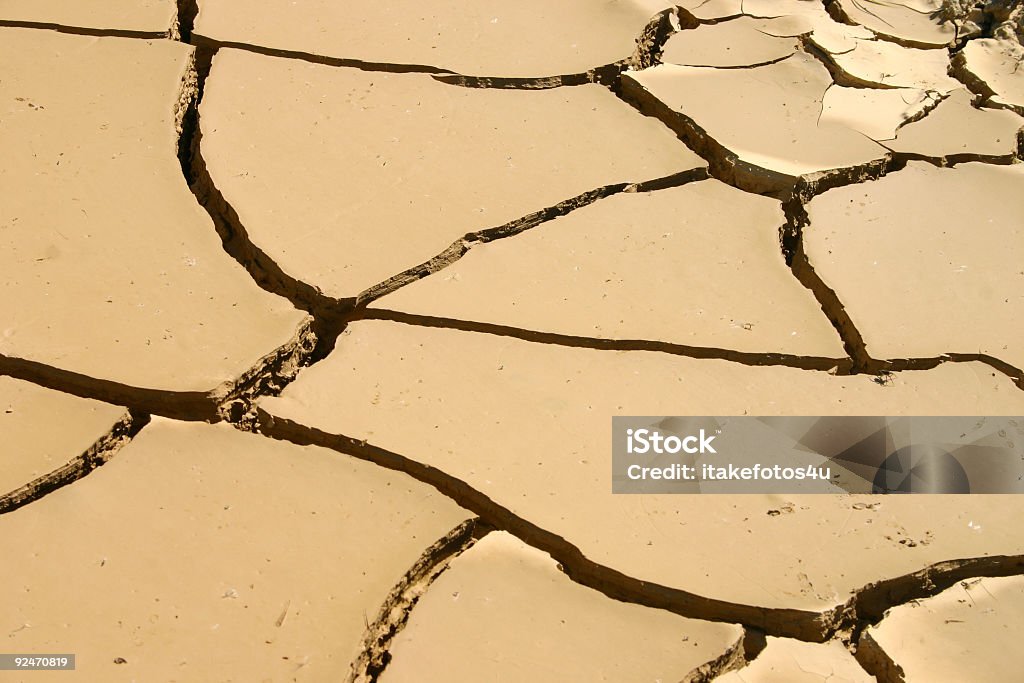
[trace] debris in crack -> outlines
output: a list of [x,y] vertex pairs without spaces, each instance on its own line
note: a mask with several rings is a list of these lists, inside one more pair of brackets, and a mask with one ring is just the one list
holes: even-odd
[[0,262],[7,276],[0,311],[5,326],[0,341],[1,363],[29,375],[36,372],[59,384],[63,377],[84,390],[97,389],[96,397],[148,412],[160,412],[126,400],[121,391],[136,386],[158,404],[164,391],[172,401],[193,399],[243,373],[268,350],[288,342],[305,317],[286,301],[258,290],[243,270],[226,257],[211,223],[183,182],[176,153],[176,127],[184,130],[188,101],[197,85],[191,75],[192,48],[177,42],[100,38],[18,29],[0,29],[0,59],[6,67],[0,98],[11,106],[0,132],[5,193],[0,209]]
[[[840,340],[818,309],[817,301],[796,282],[778,250],[777,226],[785,220],[778,200],[749,194],[710,179],[652,193],[622,193],[589,205],[511,240],[477,246],[438,274],[416,281],[372,304],[408,314],[475,321],[493,327],[511,327],[542,331],[554,336],[592,338],[595,345],[604,340],[650,340],[650,347],[681,348],[684,354],[699,346],[733,350],[750,357],[763,356],[822,369],[844,354]],[[749,286],[705,288],[706,282],[730,283],[749,282]]]
[[348,678],[349,683],[376,683],[391,659],[390,649],[394,640],[406,625],[416,605],[440,575],[448,569],[452,561],[468,550],[480,539],[486,536],[491,530],[477,519],[470,519],[460,524],[426,550],[417,561],[396,584],[381,606],[376,617],[365,633],[362,653],[352,662],[352,669]]
[[81,479],[107,462],[148,423],[149,416],[127,414],[125,418],[115,424],[108,434],[79,456],[57,468],[0,497],[0,514],[12,511],[40,499],[44,496]]
[[[1007,680],[1008,672],[1021,672],[1024,661],[1016,636],[1024,626],[1024,576],[997,578],[967,575],[938,594],[889,609],[882,620],[865,631],[858,641],[857,657],[866,669],[874,674],[881,683],[901,683],[918,680],[951,683],[968,680],[987,681]],[[1017,571],[1024,571],[1024,565],[1018,557]]]
[[[686,616],[744,623],[773,635],[822,640],[845,622],[844,605],[861,587],[888,576],[908,574],[951,557],[1022,553],[1021,539],[1008,526],[983,538],[954,521],[967,513],[980,524],[998,527],[1013,501],[968,496],[954,508],[923,507],[911,497],[887,497],[882,510],[862,514],[851,507],[857,498],[793,496],[794,507],[806,505],[806,511],[782,518],[765,515],[774,500],[766,496],[608,496],[605,463],[588,456],[604,447],[607,415],[718,414],[958,414],[1016,414],[1024,408],[1024,395],[1005,378],[978,364],[946,363],[925,372],[895,373],[883,387],[867,376],[838,377],[822,372],[775,367],[757,367],[636,351],[604,351],[562,347],[478,333],[410,326],[381,321],[362,321],[349,324],[334,354],[304,372],[280,397],[259,402],[259,431],[275,437],[331,447],[410,474],[433,485],[496,528],[507,530],[555,557],[575,580],[617,597],[675,611]],[[726,580],[721,566],[745,566],[750,561],[760,568],[757,582]],[[752,538],[771,539],[773,552],[766,558],[762,543],[750,544]],[[831,549],[823,556],[808,551],[825,544]],[[910,547],[899,539],[929,540]]]
[[681,30],[693,28],[699,25],[699,21],[680,8],[676,7],[664,10],[651,19],[636,40],[636,47],[632,55],[625,62],[625,66],[635,69],[641,69],[650,67],[660,63],[668,41]]
[[[333,344],[330,331],[325,330],[325,325],[329,327],[332,322],[309,319],[297,330],[293,339],[263,357],[251,368],[236,379],[211,392],[210,399],[217,403],[219,416],[230,422],[238,422],[249,413],[252,403],[258,398],[278,395],[292,381],[297,377],[301,368],[313,361],[326,343]],[[324,339],[316,333],[318,329],[326,331],[328,338]]]
[[[241,432],[228,425],[183,424],[156,418],[114,459],[85,478],[11,514],[0,515],[0,535],[11,546],[6,550],[0,600],[4,605],[6,645],[19,651],[40,652],[56,641],[74,641],[91,652],[136,653],[118,665],[112,656],[79,656],[77,674],[90,681],[114,680],[126,672],[140,680],[164,680],[170,670],[183,680],[215,680],[227,670],[239,680],[286,680],[298,675],[316,680],[343,680],[361,650],[365,627],[398,581],[420,559],[426,546],[472,516],[430,488],[402,475],[321,448],[300,447]],[[69,575],[90,588],[66,599]],[[173,640],[180,645],[172,653],[166,645]]]
[[965,43],[978,38],[997,38],[1003,40],[1011,40],[1021,43],[1024,36],[1024,5],[1018,0],[942,0],[938,13],[942,20],[950,22],[957,28],[958,43],[961,48]]
[[[340,302],[427,259],[468,234],[487,235],[520,228],[540,216],[560,213],[565,203],[583,203],[601,195],[682,174],[704,174],[704,164],[659,123],[643,119],[598,84],[542,91],[521,91],[455,88],[421,74],[384,74],[306,65],[223,48],[216,55],[200,108],[203,165],[234,214],[220,225],[248,231],[239,248],[228,247],[245,264],[273,263],[294,282],[309,283],[296,302],[317,309],[310,287]],[[281,159],[301,159],[301,172]],[[287,282],[268,287],[289,294]],[[256,244],[260,254],[245,254]]]
[[618,602],[573,582],[560,572],[554,559],[505,532],[495,530],[453,560],[447,570],[421,596],[408,622],[389,646],[390,661],[378,677],[357,680],[399,681],[416,679],[426,670],[433,679],[453,682],[491,680],[678,680],[704,683],[742,660],[743,629],[735,625],[692,620],[664,611]]
[[199,11],[199,0],[176,0],[176,12],[170,35],[171,38],[186,43],[191,43],[193,30],[196,17]]
[[[148,420],[148,416],[129,413],[121,407],[81,398],[36,386],[27,382],[0,376],[0,431],[4,436],[4,454],[0,477],[0,514],[12,511],[84,476],[110,459]],[[59,424],[54,424],[54,416],[59,416]]]

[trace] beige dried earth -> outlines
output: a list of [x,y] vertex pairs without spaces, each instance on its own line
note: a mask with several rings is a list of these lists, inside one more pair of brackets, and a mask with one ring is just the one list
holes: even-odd
[[[0,512],[6,512],[35,498],[43,488],[80,478],[97,460],[107,458],[120,444],[120,438],[128,432],[133,420],[122,408],[52,390],[0,375],[0,432],[4,437],[4,454],[0,471]],[[60,430],[50,426],[55,414],[61,417]]]
[[[424,74],[380,74],[318,65],[224,49],[215,58],[200,112],[202,154],[213,181],[236,210],[252,239],[287,273],[339,298],[353,297],[393,275],[418,266],[468,233],[498,227],[582,194],[610,186],[648,181],[706,167],[703,161],[683,145],[659,122],[645,119],[598,84],[536,91],[465,88],[439,82]],[[299,172],[279,162],[292,154],[304,160]]]
[[[751,352],[770,352],[838,358],[844,355],[841,341],[812,295],[793,278],[778,247],[778,228],[786,221],[778,201],[746,193],[712,179],[651,193],[618,195],[581,209],[513,239],[481,245],[435,277],[425,278],[379,300],[372,306],[412,314],[461,319],[560,334],[611,339],[640,339]],[[708,287],[709,283],[727,281],[742,283],[730,288]]]
[[879,624],[870,628],[864,636],[866,645],[859,656],[862,660],[887,672],[892,680],[923,681],[950,683],[967,680],[986,681],[1010,680],[1024,668],[1024,656],[1017,637],[1024,625],[1024,580],[1017,576],[1002,578],[983,578],[964,581],[931,598],[906,604],[889,610]]
[[34,24],[110,31],[115,33],[126,32],[139,32],[157,35],[170,33],[177,25],[177,9],[175,0],[77,0],[70,2],[59,0],[0,0],[0,25]]
[[0,28],[0,58],[5,74],[0,86],[5,125],[0,128],[0,187],[0,262],[6,275],[0,288],[0,353],[48,365],[101,380],[148,389],[205,393],[234,380],[278,347],[289,344],[306,317],[285,300],[262,291],[224,252],[211,220],[188,189],[176,157],[181,93],[192,60],[192,48],[177,42],[63,35],[48,31]]
[[363,633],[397,584],[428,548],[470,517],[468,512],[427,486],[402,475],[319,448],[297,446],[241,433],[227,425],[192,425],[157,419],[108,464],[80,482],[0,518],[0,535],[9,547],[0,571],[6,649],[21,652],[78,651],[80,680],[231,680],[236,681],[341,680],[362,648]]
[[[1020,218],[1024,213],[1024,166],[968,163],[945,169],[913,161],[904,170],[872,182],[830,190],[809,202],[810,226],[805,229],[807,254],[823,278],[832,285],[862,334],[869,352],[888,358],[935,356],[950,352],[987,354],[1019,367],[1024,365],[1024,230]],[[984,206],[984,219],[978,220],[979,208]]]
[[467,4],[450,0],[428,3],[413,0],[397,0],[387,3],[365,0],[341,4],[328,0],[315,0],[299,3],[282,0],[213,0],[201,3],[195,27],[198,36],[227,44],[240,43],[371,63],[426,65],[464,75],[498,77],[542,77],[580,73],[631,57],[636,49],[635,41],[656,14],[673,6],[662,0],[625,0],[596,4],[588,0],[530,0],[513,3],[485,0]]
[[808,54],[796,53],[780,62],[743,69],[722,69],[665,64],[624,75],[623,86],[628,96],[637,99],[644,111],[663,116],[685,137],[694,138],[696,144],[722,159],[723,176],[743,189],[755,192],[779,192],[791,188],[802,178],[820,176],[848,176],[862,167],[879,167],[888,155],[884,148],[849,127],[820,120],[824,95],[833,83],[826,68]]
[[432,679],[447,682],[553,680],[686,680],[714,660],[735,660],[741,656],[743,630],[733,625],[681,618],[671,613],[618,602],[568,580],[549,556],[528,546],[504,531],[490,534],[452,562],[447,572],[440,576],[417,605],[409,622],[394,642],[391,651],[393,659],[380,680],[384,683],[422,680],[426,671]]
[[[887,498],[878,509],[860,510],[861,498],[822,496],[609,496],[608,461],[599,455],[608,436],[608,415],[1011,414],[1024,411],[1024,394],[1005,377],[980,364],[947,364],[926,372],[906,372],[885,387],[864,376],[846,377],[786,367],[752,367],[731,362],[640,351],[597,350],[524,341],[496,335],[430,328],[378,320],[353,323],[341,337],[333,355],[305,372],[278,397],[260,403],[269,431],[287,437],[296,424],[366,442],[440,471],[472,490],[516,531],[568,558],[578,549],[575,571],[616,572],[665,587],[671,599],[686,603],[685,591],[733,605],[754,606],[744,617],[756,621],[768,610],[797,610],[777,617],[792,633],[804,635],[868,583],[915,572],[943,559],[987,554],[1024,554],[1024,535],[999,519],[1024,510],[1024,500],[977,496],[950,503],[918,496]],[[751,540],[772,537],[771,548]],[[768,514],[785,508],[789,514]]]
[[787,639],[769,637],[765,648],[754,662],[741,670],[729,672],[716,679],[716,683],[873,683],[876,679],[864,671],[850,653],[840,642],[832,641],[823,645],[808,643]]
[[3,672],[2,681],[669,681],[743,683],[1010,681],[1022,668],[1014,643],[1024,608],[1024,545],[1018,496],[960,496],[611,494],[609,424],[611,415],[1024,415],[1024,261],[1020,4],[914,0],[645,0],[500,3],[239,0],[75,2],[0,0],[0,477],[0,628],[6,653],[76,653],[77,672]]

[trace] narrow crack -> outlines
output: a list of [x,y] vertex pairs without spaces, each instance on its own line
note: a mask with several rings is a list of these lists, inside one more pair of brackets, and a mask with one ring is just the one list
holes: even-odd
[[367,625],[362,651],[352,663],[347,683],[376,683],[391,660],[390,648],[395,638],[406,625],[417,603],[438,577],[446,571],[452,561],[470,548],[492,530],[478,519],[471,519],[461,524],[429,547],[403,577],[398,581],[382,604],[373,622]]
[[363,291],[355,297],[355,307],[357,311],[377,299],[445,268],[460,259],[474,246],[514,236],[615,194],[646,192],[677,187],[708,178],[707,170],[702,167],[651,180],[633,183],[618,183],[599,187],[499,226],[468,233],[454,242],[441,252],[422,263],[407,269]]
[[47,30],[65,34],[100,37],[110,37],[149,40],[167,39],[170,35],[170,31],[144,31],[120,29],[103,29],[66,25],[55,23],[0,19],[0,28],[19,28],[39,30]]
[[792,54],[782,56],[760,62],[747,64],[735,65],[721,65],[699,64],[678,64],[682,66],[705,69],[728,70],[739,70],[755,68],[773,65],[781,62],[789,58]]
[[[944,94],[938,91],[932,90],[925,90],[925,96],[927,101],[920,110],[909,116],[898,123],[895,129],[897,134],[903,127],[922,120],[929,116],[940,104],[950,97],[952,92]],[[884,145],[884,142],[877,140],[874,141]],[[895,138],[888,138],[890,141]]]
[[110,460],[150,422],[149,415],[130,410],[104,435],[86,451],[58,468],[6,494],[0,495],[0,515],[10,512],[42,498],[48,494],[81,479]]
[[991,355],[979,353],[961,353],[951,352],[939,356],[931,357],[876,360],[871,360],[873,374],[879,374],[889,372],[918,371],[925,371],[947,362],[958,363],[982,363],[1003,374],[1010,378],[1020,389],[1024,390],[1024,370]]
[[[1005,154],[999,155],[972,153],[962,153],[939,156],[928,155],[911,152],[893,151],[893,158],[895,162],[902,164],[912,161],[919,161],[928,163],[941,168],[951,168],[959,164],[974,162],[995,165],[1011,165],[1017,163],[1020,159],[1020,147],[1024,142],[1024,136],[1018,136],[1018,148]],[[888,147],[884,141],[878,144]]]
[[810,370],[834,371],[838,374],[848,374],[851,367],[850,359],[807,356],[766,352],[762,353],[737,351],[722,348],[693,346],[661,341],[637,339],[611,339],[587,337],[539,331],[497,324],[413,314],[385,309],[365,309],[353,320],[385,320],[414,326],[458,330],[514,338],[529,342],[575,348],[614,351],[646,351],[699,359],[715,359],[729,361],[748,366],[779,366]]
[[805,252],[803,230],[810,222],[804,203],[798,195],[783,204],[787,222],[780,231],[783,254],[795,278],[814,296],[823,312],[838,334],[848,355],[852,361],[851,373],[869,372],[872,367],[872,361],[863,338],[836,292],[827,285],[816,272]]
[[0,354],[0,374],[30,382],[46,388],[81,397],[127,407],[142,414],[152,414],[184,421],[218,421],[216,403],[204,392],[186,392],[141,388],[110,380],[100,379],[72,371],[59,368],[35,361]]

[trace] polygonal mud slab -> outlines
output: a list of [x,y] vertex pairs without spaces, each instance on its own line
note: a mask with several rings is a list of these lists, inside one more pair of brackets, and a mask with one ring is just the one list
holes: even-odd
[[471,231],[496,227],[604,186],[654,179],[706,166],[659,122],[642,117],[600,85],[589,85],[540,91],[472,89],[441,83],[426,75],[372,73],[261,56],[235,50],[222,50],[215,59],[200,110],[203,157],[212,180],[237,212],[252,241],[289,274],[337,297],[347,297],[431,258]]
[[913,117],[923,115],[927,108],[934,105],[939,95],[919,89],[906,88],[880,89],[834,86],[829,88],[824,98],[821,121],[844,125],[877,141],[892,139],[896,136],[899,126]]
[[1013,109],[1024,116],[1024,49],[1019,45],[1007,40],[986,39],[970,40],[953,63],[962,71],[965,81],[971,84],[972,90],[991,96],[993,101]]
[[934,597],[902,605],[888,611],[881,623],[868,629],[862,636],[858,659],[883,674],[879,681],[927,681],[931,683],[958,683],[964,681],[995,682],[1017,680],[1024,669],[1024,652],[1021,648],[1019,635],[1024,629],[1024,576],[986,578],[963,581]]
[[765,30],[773,35],[794,37],[799,36],[807,37],[813,35],[815,42],[830,52],[841,52],[853,47],[857,38],[867,39],[875,37],[873,33],[864,27],[849,25],[838,22],[826,11],[825,3],[806,0],[743,0],[743,10],[749,15],[765,18],[775,18]]
[[[3,439],[2,454],[0,458],[0,512],[34,497],[32,483],[63,468],[71,478],[76,469],[85,470],[86,464],[82,459],[107,436],[113,448],[117,439],[114,432],[126,429],[131,420],[123,408],[66,394],[7,377],[0,377],[0,433]],[[102,457],[98,448],[94,456]]]
[[729,672],[715,679],[713,683],[875,683],[876,679],[863,670],[847,649],[838,640],[822,644],[814,644],[788,639],[768,637],[766,648],[749,664],[741,669]]
[[18,22],[100,30],[115,32],[142,32],[156,34],[167,33],[176,21],[177,7],[175,0],[76,0],[69,2],[62,0],[1,0],[0,5],[0,24],[7,22]]
[[304,317],[285,300],[264,293],[224,251],[211,221],[186,186],[175,151],[192,48],[175,42],[77,36],[27,29],[0,29],[0,63],[5,64],[0,96],[4,124],[0,129],[0,188],[0,266],[6,273],[0,291],[0,352],[106,380],[153,389],[206,392],[241,375],[265,355],[292,339]]
[[689,66],[739,67],[762,64],[783,59],[794,53],[798,45],[796,38],[771,35],[772,22],[748,17],[742,17],[726,22],[701,25],[694,29],[681,31],[671,36],[666,42],[661,59],[665,63]]
[[664,65],[623,75],[623,87],[628,95],[638,101],[644,110],[659,116],[711,156],[720,157],[731,180],[744,189],[759,192],[787,190],[802,177],[856,176],[866,167],[881,165],[888,154],[882,147],[845,126],[819,121],[824,93],[833,82],[827,70],[807,54],[798,53],[780,62],[755,68],[730,70]]
[[734,664],[742,657],[743,630],[738,626],[687,619],[668,612],[615,601],[564,576],[550,557],[504,532],[492,532],[455,560],[415,605],[411,618],[390,647],[391,660],[380,679],[382,683],[399,683],[431,679],[448,683],[486,681],[688,681],[693,671],[704,666],[713,672]]
[[924,118],[909,124],[899,130],[896,140],[885,144],[895,151],[908,155],[957,161],[965,161],[982,157],[997,157],[1008,159],[1017,153],[1019,142],[1018,135],[1024,124],[1024,119],[1011,111],[975,108],[971,104],[972,96],[965,88],[955,91]]
[[[984,496],[944,497],[773,496],[612,495],[609,462],[611,415],[1022,414],[1024,395],[1009,379],[978,363],[949,363],[928,371],[899,373],[885,386],[865,376],[842,377],[781,367],[751,367],[719,360],[697,360],[657,353],[600,351],[532,343],[493,335],[425,328],[378,321],[351,323],[331,357],[311,367],[279,397],[263,401],[264,420],[279,433],[305,433],[291,422],[365,441],[436,469],[421,473],[470,498],[469,487],[490,499],[476,501],[510,525],[526,519],[523,531],[534,544],[601,584],[628,584],[616,571],[649,584],[631,584],[636,593],[701,610],[768,623],[781,634],[821,637],[829,620],[814,616],[842,604],[864,584],[913,572],[944,559],[1024,552],[1024,538],[1011,520],[1024,509],[1024,498]],[[715,599],[783,611],[737,609],[688,599],[680,590]]]
[[948,75],[949,56],[946,50],[908,48],[892,43],[879,40],[856,39],[853,49],[837,51],[826,43],[818,43],[816,34],[810,38],[827,53],[840,72],[837,79],[841,85],[881,88],[917,88],[937,91],[943,95],[963,85]]
[[466,75],[500,77],[541,77],[580,73],[630,57],[636,49],[635,43],[654,16],[673,5],[662,0],[629,0],[598,4],[588,0],[563,0],[557,3],[535,0],[510,3],[499,0],[479,0],[470,4],[449,0],[427,3],[416,0],[399,0],[384,4],[373,0],[356,0],[340,4],[331,0],[312,0],[298,4],[284,0],[222,0],[201,3],[194,31],[201,36],[228,43],[234,42],[366,62],[429,66]]
[[956,28],[952,22],[942,22],[939,13],[943,4],[942,0],[833,0],[833,6],[843,18],[865,27],[877,34],[908,46],[922,48],[941,48],[950,44],[956,39]]
[[586,337],[653,340],[754,352],[770,352],[838,358],[846,356],[841,341],[810,291],[801,286],[785,263],[778,241],[778,229],[786,221],[778,201],[736,190],[716,180],[707,180],[677,188],[607,198],[514,238],[476,247],[448,268],[378,300],[374,307]]
[[0,564],[0,631],[6,634],[5,647],[18,652],[76,652],[78,676],[90,681],[155,680],[311,681],[344,680],[360,650],[364,631],[391,590],[427,548],[469,517],[466,512],[428,487],[402,475],[322,449],[299,447],[239,432],[231,428],[156,420],[113,460],[83,480],[0,518],[6,560]]
[[810,225],[804,230],[806,254],[819,276],[836,292],[864,339],[869,353],[878,358],[931,357],[947,353],[984,353],[1018,367],[1024,367],[1024,239],[1020,217],[1024,214],[1024,165],[1001,166],[973,163],[945,169],[914,161],[906,169],[870,183],[831,190],[813,199],[808,206]]

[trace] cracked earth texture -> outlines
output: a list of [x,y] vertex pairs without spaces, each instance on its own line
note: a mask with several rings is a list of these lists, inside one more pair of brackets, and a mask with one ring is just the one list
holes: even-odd
[[2,681],[719,681],[723,683],[1021,681],[1020,629],[1024,623],[1024,500],[1008,496],[611,496],[606,435],[611,414],[1024,415],[1024,47],[1021,3],[917,0],[694,0],[411,2],[241,0],[0,0],[0,499],[0,651],[77,654],[76,672],[0,673]]

